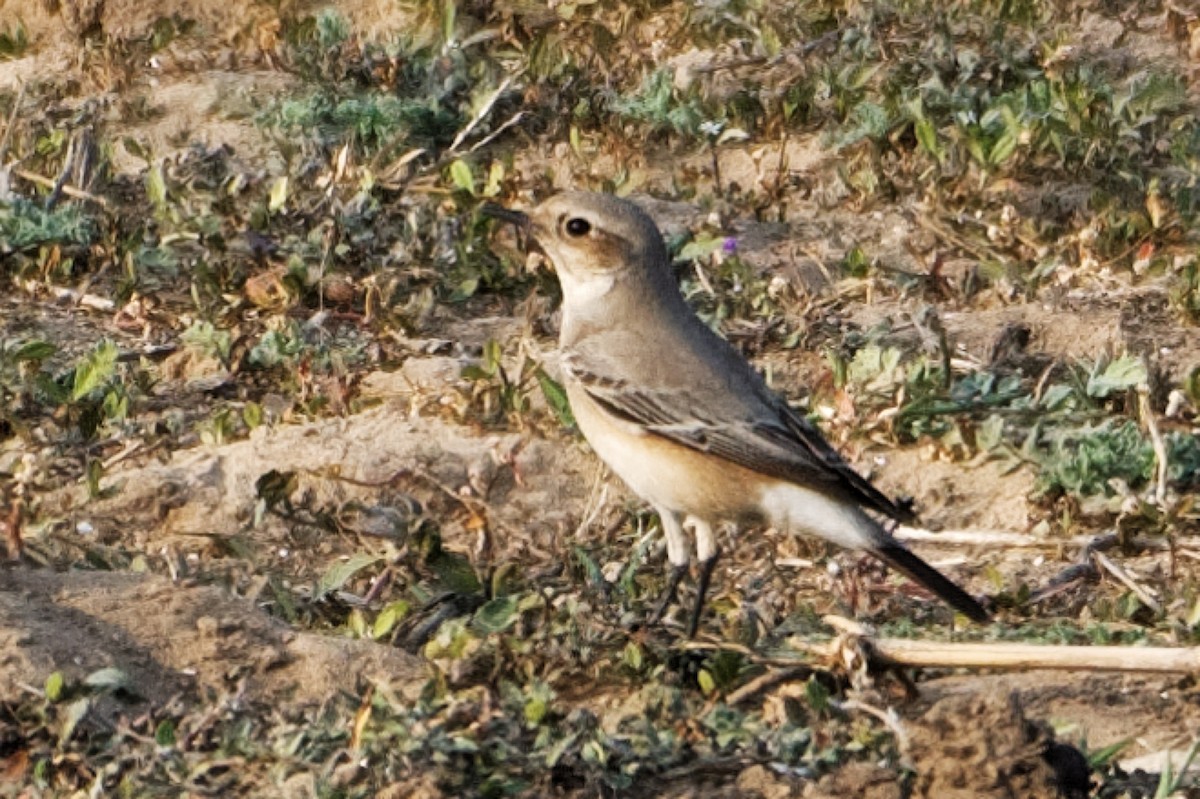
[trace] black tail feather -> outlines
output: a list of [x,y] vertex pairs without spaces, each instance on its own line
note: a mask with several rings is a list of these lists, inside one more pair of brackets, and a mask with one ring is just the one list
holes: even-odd
[[898,543],[886,543],[871,549],[872,553],[890,566],[935,594],[945,602],[977,623],[988,623],[992,618],[981,604],[948,578],[910,551]]

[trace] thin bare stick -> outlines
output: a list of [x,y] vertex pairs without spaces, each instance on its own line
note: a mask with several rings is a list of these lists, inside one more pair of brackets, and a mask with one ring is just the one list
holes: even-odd
[[519,122],[527,115],[527,111],[519,111],[489,134],[472,146],[468,152],[472,153],[488,144],[509,128],[515,125]]
[[496,102],[509,87],[514,79],[510,76],[504,79],[499,86],[487,99],[473,118],[456,136],[447,151],[447,155],[455,153],[463,142],[478,125],[490,112]]
[[787,642],[793,653],[772,652],[770,662],[776,665],[812,663],[815,657],[828,661],[843,644],[846,635],[861,635],[865,650],[877,665],[920,667],[987,669],[1142,672],[1159,673],[1200,673],[1200,647],[1181,647],[1059,646],[1010,643],[964,643],[872,638],[867,627],[841,617],[827,616],[823,620],[842,633],[830,641],[812,642],[794,638]]
[[1151,440],[1156,461],[1156,471],[1155,495],[1156,503],[1160,508],[1165,506],[1167,493],[1168,456],[1165,444],[1158,427],[1155,415],[1151,406],[1149,397],[1150,391],[1148,384],[1142,383],[1137,388],[1139,399],[1139,409]]
[[876,653],[883,661],[896,665],[924,667],[1086,671],[1145,672],[1164,673],[1200,673],[1200,648],[1129,647],[1109,646],[1048,646],[1006,643],[963,643],[919,641],[900,639],[880,639],[872,642]]
[[855,710],[866,713],[876,718],[891,730],[896,740],[899,751],[906,756],[910,748],[910,740],[906,730],[894,709],[890,707],[886,710],[881,709],[860,701],[851,699],[837,703],[837,707],[845,711],[851,711]]
[[116,306],[112,300],[62,287],[46,285],[32,280],[26,280],[19,283],[20,287],[30,294],[35,294],[41,291],[46,291],[58,300],[67,300],[75,304],[100,311],[110,312],[115,310]]
[[1092,556],[1098,564],[1128,588],[1148,607],[1158,613],[1162,613],[1162,608],[1159,602],[1150,594],[1148,590],[1135,581],[1124,569],[1100,552],[1092,552]]
[[56,189],[62,193],[77,199],[86,200],[97,204],[103,209],[108,210],[108,203],[106,199],[81,189],[66,184],[60,185],[56,181],[24,169],[14,168],[12,173],[28,181],[53,190]]
[[[934,531],[900,525],[894,532],[894,536],[901,541],[956,546],[977,546],[1006,548],[1037,548],[1086,547],[1094,544],[1098,536],[1073,536],[1066,538],[1046,538],[1025,534],[991,530],[970,530]],[[1200,537],[1177,537],[1173,543],[1160,537],[1135,537],[1129,543],[1136,548],[1149,551],[1169,551],[1174,547],[1200,548]]]
[[737,705],[779,684],[808,677],[814,670],[812,666],[792,666],[768,671],[747,683],[731,693],[725,698],[728,705]]

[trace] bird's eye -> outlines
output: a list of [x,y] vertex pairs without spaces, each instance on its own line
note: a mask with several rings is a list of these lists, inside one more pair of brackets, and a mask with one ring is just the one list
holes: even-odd
[[591,230],[591,225],[585,218],[575,217],[567,220],[564,225],[564,229],[569,236],[576,237],[582,237],[587,235]]

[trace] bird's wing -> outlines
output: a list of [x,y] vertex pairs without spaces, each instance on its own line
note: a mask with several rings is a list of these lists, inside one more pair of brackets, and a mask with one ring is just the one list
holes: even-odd
[[705,452],[760,473],[809,486],[825,486],[859,504],[903,522],[914,517],[910,502],[892,500],[854,470],[811,424],[770,391],[754,375],[755,386],[746,386],[748,402],[731,404],[714,400],[714,392],[706,389],[693,392],[638,386],[620,374],[621,367],[577,351],[564,354],[563,367],[590,397],[610,413],[645,430],[701,452]]

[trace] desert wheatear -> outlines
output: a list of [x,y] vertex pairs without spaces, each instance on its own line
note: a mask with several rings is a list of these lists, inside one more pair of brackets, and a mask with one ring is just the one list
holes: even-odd
[[524,227],[549,257],[561,284],[563,297],[560,341],[565,384],[572,410],[584,437],[610,468],[659,513],[673,570],[655,617],[661,616],[689,566],[690,548],[685,528],[694,530],[699,571],[698,591],[688,633],[695,635],[707,588],[719,551],[712,527],[719,522],[760,522],[869,552],[916,581],[976,622],[988,621],[989,615],[970,595],[898,542],[867,510],[898,521],[912,516],[910,508],[885,496],[841,458],[814,426],[788,406],[733,347],[707,327],[686,304],[673,277],[661,234],[651,219],[634,204],[609,195],[569,192],[555,195],[527,213],[490,206],[485,212]]

